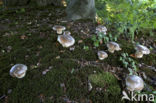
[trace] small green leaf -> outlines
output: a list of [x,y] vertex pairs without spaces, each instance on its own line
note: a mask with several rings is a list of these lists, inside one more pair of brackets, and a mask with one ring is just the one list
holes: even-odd
[[73,74],[75,70],[74,67],[73,69],[72,67],[71,74]]
[[93,42],[94,41],[96,41],[96,36],[94,34],[92,37]]

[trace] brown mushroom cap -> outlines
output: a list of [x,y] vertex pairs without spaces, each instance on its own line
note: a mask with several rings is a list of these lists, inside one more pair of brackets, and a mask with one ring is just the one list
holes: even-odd
[[73,45],[74,45],[75,41],[75,40],[72,36],[68,35],[59,35],[57,41],[61,44],[62,44],[63,47],[69,47]]
[[102,51],[98,51],[97,55],[98,53],[98,57],[101,61],[102,60],[108,57],[108,54],[106,52]]
[[10,75],[13,77],[22,78],[25,76],[27,70],[27,66],[23,64],[17,64],[13,66],[10,71]]
[[114,53],[115,49],[117,51],[121,50],[120,46],[118,46],[120,45],[115,42],[109,42],[108,41],[107,46],[110,51],[112,50]]
[[136,49],[137,52],[142,52],[144,54],[150,54],[150,50],[145,46],[141,45],[136,45],[135,49]]
[[144,82],[141,77],[140,77],[136,75],[129,75],[126,79],[126,86],[128,90],[133,91],[141,91],[144,87]]
[[57,30],[55,31],[60,30],[65,30],[66,28],[64,26],[56,25],[53,27],[53,30]]
[[66,35],[70,35],[72,33],[69,31],[64,31],[64,33],[62,34]]

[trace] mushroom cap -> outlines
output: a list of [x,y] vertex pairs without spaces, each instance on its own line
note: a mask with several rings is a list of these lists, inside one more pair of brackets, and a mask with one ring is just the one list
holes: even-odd
[[98,53],[97,53],[100,60],[102,60],[108,57],[108,54],[106,52],[102,51],[98,51]]
[[126,79],[126,86],[128,90],[133,91],[141,91],[144,87],[144,82],[141,77],[140,77],[136,75],[129,75]]
[[144,54],[150,54],[150,50],[145,46],[141,45],[136,45],[135,50],[143,53]]
[[118,43],[114,42],[109,42],[108,41],[107,46],[109,49],[118,51],[121,50],[121,49]]
[[143,57],[143,53],[139,51],[136,51],[135,56],[137,58],[142,58]]
[[70,47],[70,46],[74,45],[75,41],[75,39],[70,35],[59,35],[57,39],[57,41],[61,44],[62,44],[63,47]]
[[64,26],[56,25],[53,27],[53,30],[65,30],[66,28]]
[[23,64],[17,64],[13,66],[10,70],[10,74],[12,77],[23,78],[25,75],[27,70],[27,66]]
[[63,35],[70,35],[72,33],[69,31],[64,31]]
[[106,32],[107,30],[107,28],[105,26],[101,25],[100,25],[96,27],[96,31],[101,32]]

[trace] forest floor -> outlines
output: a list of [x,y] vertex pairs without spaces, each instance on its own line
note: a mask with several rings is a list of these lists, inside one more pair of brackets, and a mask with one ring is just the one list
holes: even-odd
[[[122,92],[125,88],[124,81],[125,78],[128,73],[128,69],[124,68],[122,62],[120,61],[121,53],[125,53],[132,54],[135,52],[133,45],[129,39],[122,37],[117,41],[120,45],[123,51],[116,52],[113,54],[108,53],[109,57],[102,61],[98,60],[97,53],[98,50],[103,50],[107,51],[106,44],[102,44],[97,48],[95,48],[91,39],[91,35],[95,35],[95,29],[97,24],[91,21],[87,20],[81,20],[74,22],[60,22],[60,19],[65,16],[64,8],[55,8],[51,7],[41,8],[36,8],[31,7],[23,9],[11,9],[4,11],[0,11],[0,102],[5,103],[123,103],[128,101],[121,101],[122,96]],[[148,90],[155,91],[156,83],[156,36],[142,35],[141,34],[136,36],[134,41],[138,42],[152,49],[150,55],[146,55],[141,59],[137,59],[133,58],[137,64],[138,72],[139,75],[147,78],[144,78],[145,82],[148,86],[144,91],[148,88]],[[64,25],[67,29],[65,30],[71,31],[71,35],[75,38],[76,42],[74,46],[70,48],[64,48],[57,42],[57,38],[58,34],[51,29],[55,25]],[[21,79],[14,78],[9,75],[10,68],[14,65],[19,63],[24,64],[28,66],[28,70],[26,76]],[[50,70],[44,74],[43,74],[46,69]],[[86,45],[89,49],[85,49]]]

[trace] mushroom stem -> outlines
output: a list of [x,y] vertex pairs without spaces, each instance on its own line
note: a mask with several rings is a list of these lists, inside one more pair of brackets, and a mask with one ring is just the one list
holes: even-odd
[[57,30],[58,35],[59,34],[62,34],[62,30]]
[[114,50],[112,49],[108,49],[108,50],[110,53],[114,53]]
[[143,57],[143,53],[138,51],[135,53],[135,57],[138,58],[142,58]]

